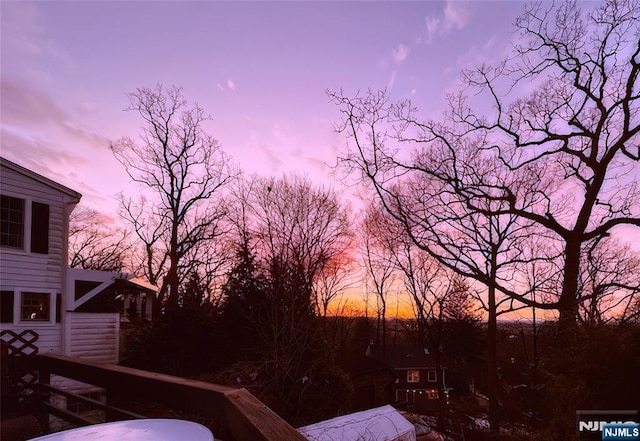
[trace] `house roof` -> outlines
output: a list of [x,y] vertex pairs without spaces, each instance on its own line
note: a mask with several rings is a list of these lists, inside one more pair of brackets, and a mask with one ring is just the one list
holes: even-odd
[[158,292],[159,288],[140,278],[124,272],[113,272],[72,268],[67,268],[67,276],[70,283],[74,283],[77,281],[82,281],[95,282],[100,283],[96,287],[73,301],[73,309],[78,308],[103,292],[114,287],[129,287],[149,293],[154,294]]
[[12,170],[17,173],[21,174],[34,180],[57,190],[79,201],[82,196],[80,193],[54,181],[26,168],[6,159],[7,158],[0,157],[0,163],[2,166]]
[[434,357],[429,352],[427,348],[421,345],[398,345],[376,346],[371,345],[367,350],[367,355],[379,361],[386,362],[395,369],[418,369],[431,367],[435,367],[436,363]]
[[366,355],[356,351],[348,351],[344,350],[337,353],[337,365],[346,372],[352,375],[359,375],[377,372],[382,372],[387,371],[392,377],[397,377],[397,375],[387,363],[367,356]]

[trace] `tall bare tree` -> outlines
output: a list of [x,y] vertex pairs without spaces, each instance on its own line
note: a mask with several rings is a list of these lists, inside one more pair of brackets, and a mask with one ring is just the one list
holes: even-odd
[[115,157],[124,167],[133,182],[139,184],[140,196],[135,198],[120,194],[121,216],[131,224],[142,247],[143,268],[149,281],[162,287],[157,298],[169,311],[179,307],[179,288],[189,271],[191,265],[184,265],[187,256],[204,241],[214,240],[220,233],[221,220],[224,214],[223,205],[212,203],[223,187],[236,176],[218,141],[205,131],[206,121],[210,119],[198,104],[189,107],[180,88],[174,87],[166,89],[159,85],[154,88],[139,88],[128,95],[130,106],[127,110],[138,112],[144,123],[139,140],[124,137],[111,144],[111,149]]
[[[535,307],[559,310],[560,330],[568,343],[574,333],[579,303],[583,299],[579,290],[580,257],[589,243],[610,233],[618,225],[640,226],[640,180],[638,176],[640,117],[640,38],[640,7],[635,0],[609,0],[596,5],[534,3],[528,6],[516,22],[520,34],[511,57],[494,67],[485,65],[464,72],[463,79],[473,93],[471,100],[465,91],[449,96],[449,109],[443,122],[420,121],[411,102],[389,104],[386,93],[370,94],[366,98],[346,99],[342,93],[331,94],[347,116],[342,127],[352,136],[354,147],[346,158],[348,163],[361,171],[376,188],[380,197],[399,218],[409,218],[418,207],[425,216],[413,220],[409,227],[421,227],[420,221],[428,218],[431,207],[416,196],[417,205],[411,206],[392,187],[400,178],[422,173],[436,178],[454,190],[464,210],[494,220],[509,216],[520,226],[544,235],[552,243],[550,256],[538,256],[560,260],[563,277],[561,290],[551,302],[535,302]],[[501,285],[496,288],[521,302],[534,306],[528,293],[516,293],[512,287]],[[412,157],[403,156],[392,140],[415,144],[418,153]],[[494,112],[487,114],[474,110],[475,100],[487,98]],[[419,184],[413,190],[434,195],[438,189]],[[444,198],[429,198],[429,203],[445,205],[451,202]],[[477,150],[475,165],[468,161],[473,149]]]

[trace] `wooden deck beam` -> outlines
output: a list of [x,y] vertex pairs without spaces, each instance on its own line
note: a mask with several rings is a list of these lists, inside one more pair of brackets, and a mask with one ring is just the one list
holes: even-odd
[[215,436],[225,439],[233,438],[239,441],[305,441],[301,434],[245,389],[237,389],[205,382],[115,365],[94,363],[68,356],[47,354],[36,356],[34,360],[36,367],[46,372],[104,388],[107,395],[108,404],[114,403],[118,409],[128,401],[145,401],[161,403],[171,408],[213,419],[215,423]]

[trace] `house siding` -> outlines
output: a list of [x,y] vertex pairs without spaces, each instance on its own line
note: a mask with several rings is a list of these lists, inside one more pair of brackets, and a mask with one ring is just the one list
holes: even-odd
[[[2,254],[2,265],[0,269],[0,276],[3,289],[10,289],[14,287],[28,287],[62,292],[62,283],[63,273],[67,260],[67,256],[63,255],[65,248],[64,243],[67,233],[64,227],[66,223],[65,210],[69,197],[60,191],[38,182],[26,176],[8,168],[3,167],[0,179],[0,188],[3,195],[17,197],[27,200],[26,212],[30,212],[29,203],[33,201],[49,205],[49,247],[48,254],[31,253],[25,240],[25,250],[20,250],[4,247],[0,250]],[[25,226],[25,239],[29,232]]]
[[90,361],[105,363],[118,363],[119,347],[119,313],[82,313],[74,312],[68,313],[67,318],[66,326],[68,326],[70,339],[70,355],[83,358]]
[[[0,323],[0,329],[18,332],[29,330],[37,332],[38,338],[36,344],[40,353],[63,353],[62,337],[63,331],[62,324],[56,322],[56,296],[64,292],[63,280],[67,262],[66,247],[69,206],[79,201],[79,195],[75,196],[64,191],[16,170],[11,166],[6,166],[3,160],[0,176],[0,194],[25,200],[24,238],[23,249],[0,247],[0,290],[14,292],[14,304],[13,323]],[[36,202],[49,205],[49,220],[48,249],[46,254],[34,253],[30,251],[31,202]],[[46,322],[28,321],[22,322],[20,316],[21,292],[41,292],[50,294],[50,320]]]

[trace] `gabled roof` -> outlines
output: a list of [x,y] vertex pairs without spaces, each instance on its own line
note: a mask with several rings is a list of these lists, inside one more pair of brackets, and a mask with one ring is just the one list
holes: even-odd
[[387,363],[395,369],[412,369],[431,368],[436,366],[435,360],[426,347],[419,345],[399,345],[375,346],[371,345],[367,350],[367,355],[377,360],[382,361]]
[[5,167],[17,173],[21,174],[34,180],[57,190],[79,201],[82,196],[80,193],[54,181],[26,168],[6,159],[7,158],[0,157],[0,163],[2,167]]
[[98,283],[94,288],[80,297],[68,300],[73,302],[71,306],[73,310],[75,310],[112,286],[119,287],[130,287],[147,293],[154,294],[158,292],[159,288],[142,279],[127,273],[121,272],[113,272],[72,268],[67,268],[67,277],[71,285],[78,281],[85,281]]
[[389,375],[393,377],[397,377],[397,375],[392,369],[390,365],[384,362],[367,356],[357,351],[350,351],[344,350],[338,352],[336,360],[338,366],[346,372],[352,375],[358,375],[367,374],[375,372],[389,372]]

